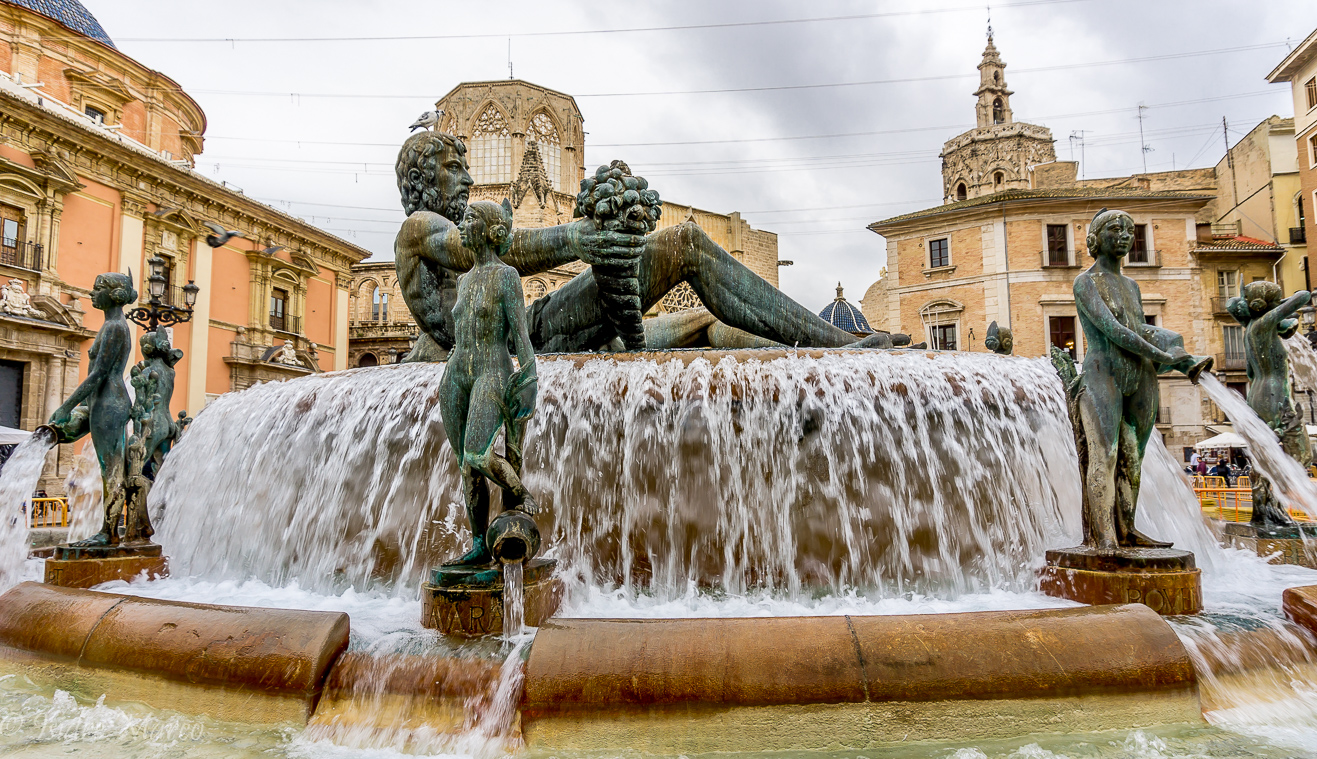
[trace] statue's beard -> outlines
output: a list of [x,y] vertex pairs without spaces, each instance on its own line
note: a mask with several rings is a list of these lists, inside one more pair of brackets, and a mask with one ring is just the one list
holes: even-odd
[[455,224],[460,224],[465,214],[468,200],[467,192],[463,192],[453,197],[444,199],[438,211],[438,213],[450,221]]

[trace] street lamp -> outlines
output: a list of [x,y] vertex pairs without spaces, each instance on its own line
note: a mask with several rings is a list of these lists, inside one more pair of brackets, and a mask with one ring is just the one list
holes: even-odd
[[161,327],[191,321],[193,309],[200,288],[191,280],[183,289],[184,308],[161,302],[168,284],[164,274],[165,260],[157,256],[152,256],[147,262],[150,274],[147,279],[147,288],[150,298],[147,306],[139,306],[127,312],[127,318],[145,329],[155,331]]

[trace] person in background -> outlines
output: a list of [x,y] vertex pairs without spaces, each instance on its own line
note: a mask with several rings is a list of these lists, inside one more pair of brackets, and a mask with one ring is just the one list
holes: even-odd
[[1231,487],[1231,473],[1225,459],[1218,459],[1215,465],[1210,471],[1210,475],[1222,478],[1226,487]]
[[1201,457],[1198,460],[1196,468],[1199,475],[1204,476],[1206,475],[1208,469],[1206,460]]
[[1196,470],[1200,459],[1200,457],[1196,450],[1191,453],[1189,460],[1189,465],[1192,469]]

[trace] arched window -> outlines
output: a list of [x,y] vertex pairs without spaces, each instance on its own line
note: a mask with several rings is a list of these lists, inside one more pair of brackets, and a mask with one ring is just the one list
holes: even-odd
[[1004,176],[1002,172],[999,171],[994,173],[994,186],[997,190],[1003,185],[1004,181]]
[[967,189],[964,181],[957,184],[955,193],[957,201],[962,201],[967,199]]
[[481,113],[474,126],[469,157],[469,163],[474,181],[478,184],[511,182],[512,176],[512,145],[510,131],[503,115],[492,102]]
[[993,124],[1000,124],[1004,123],[1004,105],[1001,98],[996,98],[993,103],[992,109],[993,111]]
[[541,279],[531,279],[525,282],[524,289],[524,294],[527,305],[528,304],[543,296],[547,293],[547,286]]
[[377,286],[374,290],[372,298],[372,320],[377,321],[388,321],[388,294],[384,292]]
[[1000,84],[1001,80],[1001,71],[994,71],[993,76],[995,84]]
[[561,142],[557,129],[548,115],[542,111],[537,113],[531,118],[529,135],[537,144],[551,187],[556,190],[561,190],[561,157],[562,153]]
[[372,353],[367,352],[361,355],[358,362],[358,367],[372,367],[378,365],[378,358]]

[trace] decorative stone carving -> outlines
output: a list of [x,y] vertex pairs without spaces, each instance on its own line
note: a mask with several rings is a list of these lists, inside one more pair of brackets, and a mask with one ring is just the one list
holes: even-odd
[[31,297],[24,290],[24,281],[15,278],[9,280],[7,284],[0,288],[0,312],[16,316],[44,319],[43,313],[31,305]]
[[523,155],[522,162],[517,178],[512,183],[512,194],[511,201],[514,207],[519,207],[527,192],[531,192],[538,201],[541,207],[545,206],[551,194],[551,185],[547,175],[536,143],[529,142]]
[[687,282],[681,282],[660,300],[659,306],[661,311],[665,313],[675,313],[704,307],[699,297]]
[[301,366],[301,363],[296,353],[293,343],[285,341],[281,348],[271,359],[272,362],[292,366]]

